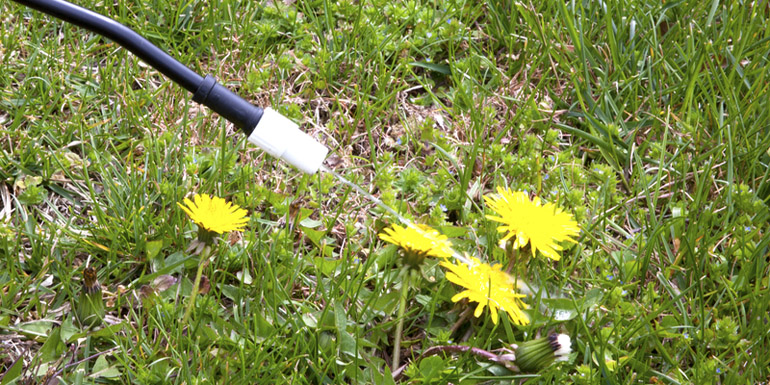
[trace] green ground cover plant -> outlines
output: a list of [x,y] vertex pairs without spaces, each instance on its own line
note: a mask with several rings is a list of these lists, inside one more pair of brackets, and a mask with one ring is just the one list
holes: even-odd
[[[252,147],[228,122],[191,101],[190,95],[111,41],[8,1],[0,2],[3,30],[0,34],[0,385],[39,383],[363,383],[755,384],[770,381],[770,95],[770,6],[768,2],[670,1],[348,1],[119,1],[77,3],[129,26],[199,73],[207,73],[255,104],[276,109],[332,149],[325,164],[421,227],[416,235],[403,235],[399,219],[329,173],[305,175]],[[524,227],[503,196],[539,203],[571,218],[529,234],[513,234]],[[227,206],[232,218],[200,213],[197,201],[204,195]],[[571,351],[553,358],[550,345],[571,338]]]

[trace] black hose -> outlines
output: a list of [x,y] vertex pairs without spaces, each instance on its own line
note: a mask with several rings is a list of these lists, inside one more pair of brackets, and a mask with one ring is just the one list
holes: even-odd
[[193,94],[193,100],[207,106],[227,119],[249,135],[261,118],[264,110],[251,104],[216,82],[212,76],[208,75],[204,78],[169,55],[129,28],[109,18],[63,0],[14,0],[16,2],[102,35],[127,49],[148,64]]
[[194,93],[203,79],[200,75],[185,66],[169,55],[129,28],[111,19],[97,13],[62,0],[14,0],[19,3],[101,35],[119,44],[187,90]]

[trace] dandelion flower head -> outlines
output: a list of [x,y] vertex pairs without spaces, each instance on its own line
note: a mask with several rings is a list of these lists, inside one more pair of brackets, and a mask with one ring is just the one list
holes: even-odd
[[418,255],[423,257],[428,256],[447,258],[452,256],[451,244],[446,236],[441,234],[434,229],[426,225],[420,225],[404,227],[394,224],[389,227],[384,229],[384,232],[379,234],[380,239],[398,246],[403,249],[406,253]]
[[471,264],[460,263],[456,264],[445,260],[440,264],[449,270],[446,276],[448,280],[467,289],[450,298],[454,303],[466,298],[470,301],[478,303],[474,313],[474,317],[479,317],[487,305],[490,309],[491,317],[494,324],[498,323],[498,309],[506,312],[514,323],[520,325],[525,325],[529,323],[529,317],[521,310],[529,307],[520,299],[525,296],[516,292],[511,277],[501,270],[501,265],[493,266],[482,262],[476,258],[470,257]]
[[503,224],[497,228],[499,232],[508,232],[503,241],[515,237],[513,248],[518,249],[530,244],[532,255],[535,256],[538,250],[547,257],[557,261],[561,258],[560,251],[564,249],[559,243],[563,241],[576,242],[573,238],[578,236],[580,230],[572,215],[551,203],[543,204],[537,196],[531,201],[526,192],[513,192],[508,189],[497,188],[497,194],[491,194],[484,197],[486,204],[498,215],[486,215],[489,219]]
[[221,198],[209,196],[208,194],[196,194],[192,201],[185,197],[183,205],[177,201],[178,206],[183,209],[194,222],[206,230],[220,234],[232,231],[242,231],[249,219],[246,215],[248,211]]

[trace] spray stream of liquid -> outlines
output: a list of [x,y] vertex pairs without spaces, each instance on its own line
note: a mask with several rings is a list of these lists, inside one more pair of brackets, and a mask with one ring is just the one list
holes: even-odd
[[[344,184],[350,187],[398,219],[402,224],[423,234],[423,230],[413,222],[399,213],[376,197],[369,193],[361,187],[345,178],[340,174],[329,168],[322,164],[320,170],[332,175]],[[451,249],[453,257],[469,266],[473,264],[467,257],[463,256],[454,250]]]

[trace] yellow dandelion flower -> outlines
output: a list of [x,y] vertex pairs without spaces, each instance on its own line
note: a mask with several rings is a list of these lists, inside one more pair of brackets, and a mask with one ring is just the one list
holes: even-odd
[[563,241],[576,242],[573,238],[578,236],[580,229],[570,213],[564,211],[552,203],[543,204],[537,196],[531,201],[525,192],[513,192],[508,189],[497,188],[497,194],[491,194],[484,197],[485,202],[497,215],[486,215],[488,219],[502,223],[498,228],[499,232],[508,232],[503,241],[516,237],[512,248],[517,249],[530,244],[532,255],[535,256],[538,250],[547,257],[558,261],[561,257],[560,252],[564,248],[558,243]]
[[178,206],[183,209],[194,222],[208,231],[220,234],[232,231],[242,231],[249,219],[246,215],[247,211],[219,197],[212,197],[207,194],[196,194],[192,200],[185,198],[184,200],[185,206],[177,202]]
[[505,311],[514,323],[520,325],[525,325],[529,323],[529,317],[521,310],[529,307],[520,299],[526,296],[516,292],[511,277],[501,270],[501,265],[492,266],[482,262],[478,259],[471,257],[470,264],[461,263],[457,264],[451,263],[446,259],[440,264],[449,270],[446,275],[448,280],[467,289],[450,298],[454,303],[466,298],[470,301],[478,303],[474,313],[474,317],[479,317],[487,305],[490,309],[491,317],[494,324],[498,323],[498,309]]
[[431,256],[444,258],[448,258],[452,256],[451,244],[446,236],[441,234],[434,229],[426,225],[420,225],[405,227],[394,224],[390,227],[384,229],[384,233],[379,234],[380,239],[398,246],[403,250],[408,263],[413,266],[418,265],[427,256]]

